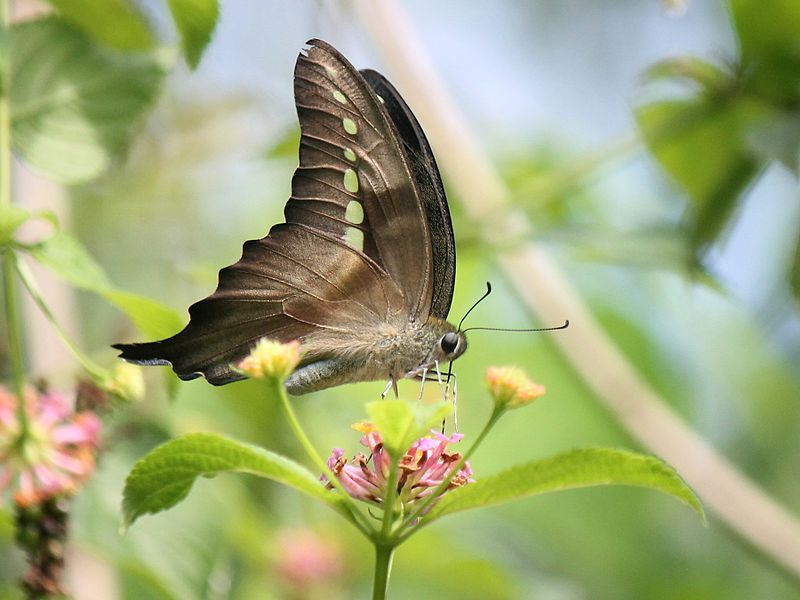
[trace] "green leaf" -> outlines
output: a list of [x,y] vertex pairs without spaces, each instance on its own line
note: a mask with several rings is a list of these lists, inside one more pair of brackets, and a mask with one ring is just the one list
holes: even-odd
[[800,3],[795,0],[731,0],[730,5],[744,61],[793,52],[796,56],[800,51]]
[[217,23],[219,14],[218,0],[168,0],[173,19],[181,37],[183,50],[187,61],[192,69],[197,67],[203,52],[210,40]]
[[29,250],[32,257],[51,270],[70,285],[100,295],[127,315],[142,333],[157,338],[162,338],[173,334],[183,326],[183,319],[173,310],[155,301],[133,294],[116,289],[103,270],[76,239],[63,232],[60,232],[53,237]]
[[648,146],[665,170],[687,191],[692,202],[689,217],[689,229],[693,246],[701,249],[716,237],[731,214],[742,192],[758,171],[760,164],[746,144],[746,136],[751,127],[763,122],[767,114],[762,106],[748,102],[700,98],[688,100],[655,102],[638,109],[636,116]]
[[126,0],[49,0],[62,18],[91,36],[94,40],[120,50],[148,50],[154,46],[154,39],[148,23],[136,5]]
[[95,291],[129,317],[138,330],[148,337],[162,339],[173,335],[184,327],[184,321],[176,311],[154,300],[132,293],[111,289],[94,290]]
[[452,410],[450,405],[444,402],[430,405],[423,405],[417,402],[410,402],[398,399],[376,401],[367,404],[367,413],[370,421],[381,434],[384,446],[392,457],[396,459],[402,456],[415,440],[427,434],[431,428],[439,424]]
[[216,434],[206,433],[193,433],[177,438],[158,447],[137,462],[126,481],[123,496],[123,521],[126,528],[142,515],[156,513],[173,507],[187,496],[195,480],[200,476],[210,477],[225,472],[249,473],[276,481],[325,502],[338,509],[341,505],[341,500],[321,483],[318,478],[302,466],[287,458],[258,447],[236,441]]
[[646,69],[643,79],[647,82],[662,79],[684,80],[698,84],[704,90],[720,92],[735,85],[735,81],[732,74],[716,65],[695,57],[688,56],[669,58],[655,63]]
[[29,219],[30,213],[26,210],[13,205],[4,205],[0,207],[0,249],[12,242],[14,235],[18,228]]
[[64,183],[73,184],[100,176],[128,146],[135,126],[153,100],[165,73],[154,56],[147,54],[122,54],[97,46],[84,34],[60,19],[46,18],[15,25],[11,31],[11,62],[10,77],[14,82],[10,95],[13,146],[16,153],[33,167]]
[[279,136],[267,149],[265,155],[269,159],[290,159],[297,160],[301,133],[299,127],[292,127]]
[[544,459],[517,466],[495,475],[482,479],[447,493],[425,518],[426,522],[453,513],[554,491],[604,485],[624,485],[645,487],[671,495],[695,510],[705,522],[705,516],[699,499],[670,466],[657,458],[622,450],[606,448],[588,448],[572,450]]

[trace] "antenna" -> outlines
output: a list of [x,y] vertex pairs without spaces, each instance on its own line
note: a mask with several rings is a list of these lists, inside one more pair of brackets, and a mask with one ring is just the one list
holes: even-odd
[[564,324],[560,326],[544,328],[523,329],[507,328],[478,327],[474,327],[463,330],[464,333],[476,330],[493,331],[514,332],[537,332],[561,330],[568,328],[570,323],[569,320],[565,320]]
[[487,281],[486,283],[487,287],[487,291],[479,298],[465,314],[460,321],[457,330],[461,332],[461,326],[469,314],[487,297],[491,294],[492,290],[491,282]]

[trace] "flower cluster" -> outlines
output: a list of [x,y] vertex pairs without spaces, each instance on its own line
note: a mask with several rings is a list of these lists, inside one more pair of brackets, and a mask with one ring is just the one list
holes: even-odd
[[517,408],[529,404],[546,393],[545,387],[537,384],[530,380],[523,370],[517,367],[488,367],[486,373],[486,380],[490,393],[498,407],[504,409]]
[[[440,484],[448,478],[461,459],[461,453],[447,451],[448,444],[459,442],[464,435],[456,433],[448,437],[432,429],[431,435],[420,438],[411,445],[399,462],[399,475],[397,483],[397,494],[402,505],[406,507],[432,494]],[[341,448],[334,448],[327,465],[339,480],[346,491],[354,498],[381,505],[386,495],[392,459],[384,448],[380,433],[369,423],[363,423],[353,427],[364,433],[360,443],[370,449],[369,457],[360,452],[348,463]],[[471,466],[466,461],[447,486],[448,490],[473,482]]]
[[288,378],[297,366],[301,357],[301,350],[299,341],[293,341],[286,343],[277,342],[263,337],[257,343],[248,356],[236,365],[236,370],[245,376],[255,379],[271,379],[283,381]]
[[0,385],[0,491],[10,487],[13,491],[15,502],[22,507],[32,506],[50,498],[74,493],[94,470],[96,453],[99,441],[100,421],[94,413],[87,411],[75,412],[74,405],[65,394],[58,392],[41,393],[30,388],[25,391],[25,406],[28,424],[27,431],[23,430],[18,418],[18,398]]

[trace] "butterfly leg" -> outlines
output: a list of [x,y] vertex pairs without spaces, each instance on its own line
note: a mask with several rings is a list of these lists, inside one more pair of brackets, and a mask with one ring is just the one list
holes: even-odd
[[423,368],[421,378],[421,383],[420,390],[418,398],[418,402],[421,402],[423,395],[426,379],[427,381],[427,373],[428,369],[427,368]]
[[[454,432],[457,433],[459,432],[458,424],[457,411],[457,376],[453,373],[449,373],[453,380],[452,397],[453,412],[454,426]],[[450,382],[448,378],[448,388]]]
[[390,389],[393,389],[395,398],[399,397],[399,394],[396,379],[391,375],[381,395],[381,399],[385,399]]
[[446,390],[443,385],[441,373],[438,361],[435,361],[434,364],[438,383],[442,396],[446,401]]

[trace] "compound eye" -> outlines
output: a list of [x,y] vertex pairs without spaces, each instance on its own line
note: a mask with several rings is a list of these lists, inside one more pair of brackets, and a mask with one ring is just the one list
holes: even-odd
[[448,332],[442,337],[440,341],[440,346],[443,352],[448,355],[453,353],[456,349],[458,344],[459,339],[457,334],[452,332]]

